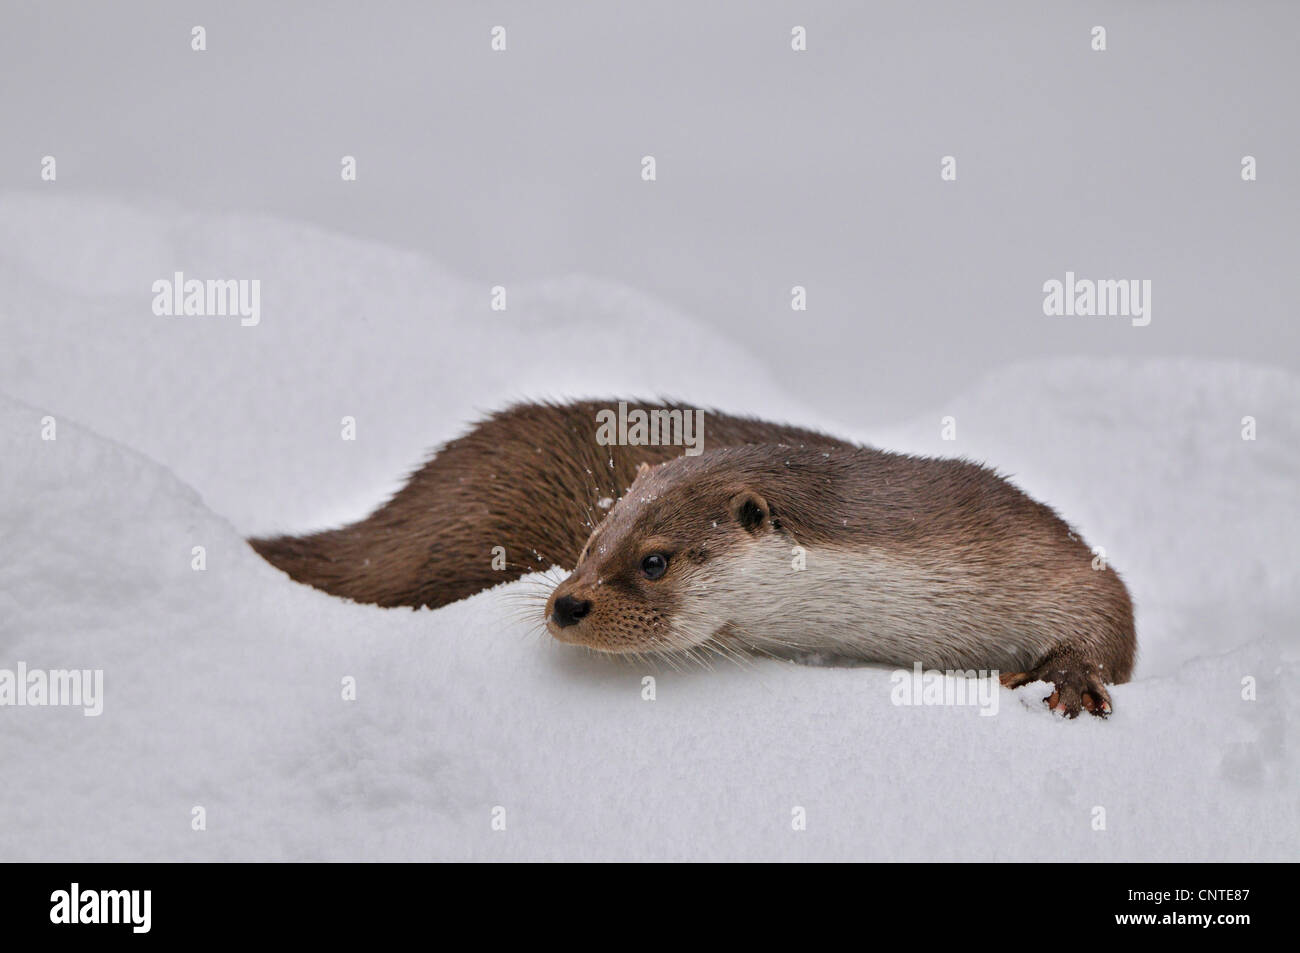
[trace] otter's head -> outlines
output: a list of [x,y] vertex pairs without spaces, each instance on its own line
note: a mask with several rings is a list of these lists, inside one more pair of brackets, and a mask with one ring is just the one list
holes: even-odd
[[558,640],[612,653],[683,652],[703,645],[743,615],[746,588],[737,580],[775,532],[768,502],[739,469],[710,462],[714,454],[678,458],[653,468],[643,465],[634,483],[594,531],[580,555],[575,570],[551,594],[546,607],[547,630]]

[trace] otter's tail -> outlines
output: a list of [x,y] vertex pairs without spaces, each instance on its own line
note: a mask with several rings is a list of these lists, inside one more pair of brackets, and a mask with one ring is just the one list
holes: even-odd
[[419,582],[437,585],[437,575],[420,580],[413,577],[425,560],[403,550],[413,541],[389,537],[365,526],[363,522],[348,527],[305,535],[251,538],[247,541],[257,553],[296,581],[341,597],[382,606],[440,605],[460,595],[448,593],[421,592]]
[[300,536],[253,537],[248,540],[251,547],[268,562],[285,572],[296,581],[310,585],[336,595],[347,596],[350,558],[337,538],[337,530]]

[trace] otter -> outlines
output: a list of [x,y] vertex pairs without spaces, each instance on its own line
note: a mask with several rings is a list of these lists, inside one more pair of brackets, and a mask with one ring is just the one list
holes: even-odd
[[[546,629],[559,641],[618,654],[826,654],[872,662],[957,669],[997,669],[1006,687],[1050,681],[1049,707],[1073,719],[1083,710],[1105,718],[1113,707],[1104,683],[1123,683],[1131,676],[1136,644],[1131,599],[1114,568],[1094,569],[1091,549],[1057,514],[984,466],[963,460],[910,456],[862,447],[810,430],[706,411],[706,452],[684,456],[682,446],[603,446],[595,440],[597,415],[616,401],[516,404],[442,447],[389,502],[353,526],[304,536],[249,540],[257,551],[292,577],[331,593],[384,606],[437,607],[506,580],[555,566],[572,572],[550,592],[545,608]],[[649,410],[690,412],[685,404],[637,404]]]

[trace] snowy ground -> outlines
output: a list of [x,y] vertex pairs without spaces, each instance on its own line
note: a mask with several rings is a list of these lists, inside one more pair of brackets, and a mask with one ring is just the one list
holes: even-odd
[[[422,257],[266,219],[200,219],[180,211],[0,193],[0,667],[104,669],[104,714],[93,718],[69,708],[0,708],[0,859],[398,859],[449,858],[1296,859],[1300,845],[1294,719],[1283,693],[1298,682],[1300,379],[1280,371],[1224,363],[1057,361],[999,369],[971,392],[939,397],[932,415],[883,432],[855,429],[853,410],[803,406],[799,374],[773,375],[730,341],[635,291],[580,277],[509,290],[509,311],[491,312],[486,287],[457,279]],[[966,708],[893,706],[887,669],[810,667],[767,661],[677,672],[600,658],[553,643],[516,617],[536,588],[526,579],[431,613],[355,606],[291,583],[242,543],[247,533],[312,528],[356,515],[382,499],[433,444],[455,434],[477,412],[518,397],[660,394],[815,426],[885,447],[983,458],[1062,511],[1123,572],[1138,606],[1140,658],[1136,681],[1114,689],[1115,717],[1064,723],[1040,708],[1041,687],[1002,694],[996,718]],[[262,278],[262,324],[242,329],[235,318],[159,318],[150,311],[152,281],[180,269],[192,276]],[[942,416],[957,418],[958,441],[939,440]],[[357,418],[358,440],[339,440],[342,416]],[[1258,441],[1239,438],[1244,415],[1258,419]],[[207,547],[207,571],[190,569],[195,545]],[[44,416],[57,418],[57,441],[40,439]],[[656,676],[656,700],[641,700],[644,675]],[[356,678],[357,700],[340,699],[343,677]],[[194,806],[206,809],[207,830],[190,829]],[[806,810],[807,830],[791,830],[793,808]],[[1259,700],[1242,700],[1245,677],[1255,678]],[[506,831],[491,829],[495,807],[505,808]]]

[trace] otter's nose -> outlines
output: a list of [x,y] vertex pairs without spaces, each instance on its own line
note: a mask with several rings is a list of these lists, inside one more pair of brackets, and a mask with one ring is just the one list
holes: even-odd
[[581,619],[587,615],[591,607],[590,601],[581,601],[569,595],[565,595],[558,598],[555,603],[552,617],[556,624],[563,628],[576,624]]

